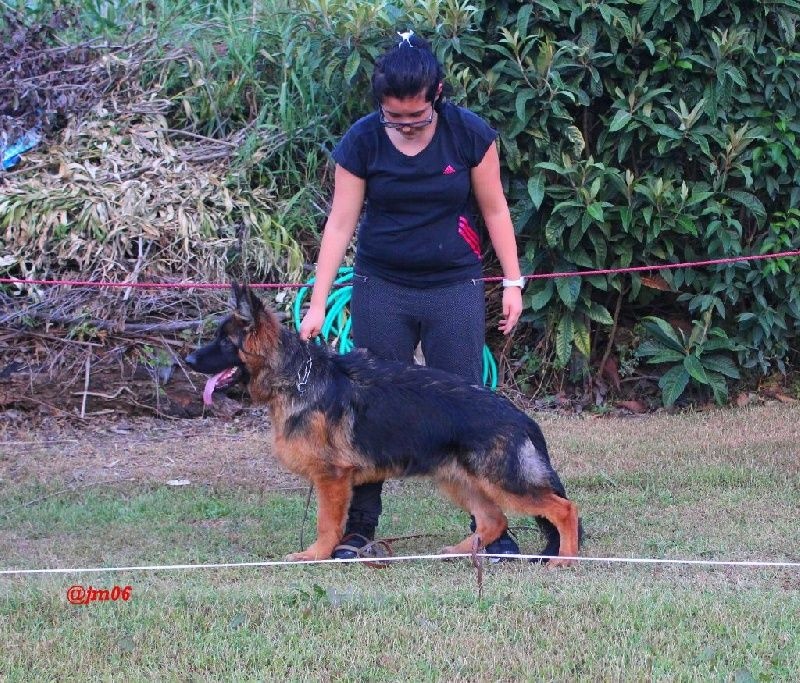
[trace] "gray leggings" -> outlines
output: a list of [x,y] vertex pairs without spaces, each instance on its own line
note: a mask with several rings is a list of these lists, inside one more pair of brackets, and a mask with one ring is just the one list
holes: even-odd
[[[485,328],[484,281],[470,281],[424,289],[398,285],[376,277],[354,274],[351,300],[352,332],[355,346],[367,349],[381,358],[412,363],[417,344],[421,343],[426,365],[459,375],[475,384],[482,384],[483,351]],[[355,487],[349,511],[346,533],[360,533],[371,538],[382,510],[381,497],[382,482]]]

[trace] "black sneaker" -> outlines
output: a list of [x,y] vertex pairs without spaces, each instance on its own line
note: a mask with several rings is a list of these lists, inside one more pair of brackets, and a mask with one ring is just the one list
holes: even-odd
[[[514,537],[512,536],[510,531],[506,530],[498,539],[486,546],[485,550],[486,554],[499,555],[513,555],[520,554],[520,549]],[[517,558],[489,557],[490,563],[495,563],[512,560]]]
[[[511,555],[520,554],[520,549],[515,539],[507,528],[500,537],[486,546],[484,552],[491,555]],[[508,561],[516,558],[510,558],[492,557],[488,559],[492,563],[496,563],[504,561]],[[474,517],[471,517],[470,530],[473,534],[476,530],[476,523]]]
[[341,539],[339,544],[335,547],[331,557],[340,560],[350,560],[361,556],[360,550],[372,542],[373,539],[358,533],[348,533]]

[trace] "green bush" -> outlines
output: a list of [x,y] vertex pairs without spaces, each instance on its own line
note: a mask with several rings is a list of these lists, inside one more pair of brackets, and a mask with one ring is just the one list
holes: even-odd
[[[509,192],[528,269],[563,271],[688,261],[799,248],[800,242],[796,211],[800,201],[800,127],[796,99],[800,62],[795,29],[800,3],[791,1],[766,3],[668,0],[581,2],[573,0],[537,0],[487,3],[477,25],[489,51],[481,66],[488,74],[476,91],[479,110],[500,128],[508,170]],[[562,366],[576,353],[586,357],[599,347],[591,337],[607,335],[618,296],[622,298],[618,321],[637,322],[645,313],[667,310],[672,317],[702,317],[736,342],[740,367],[767,372],[798,360],[796,340],[800,327],[800,259],[690,269],[660,271],[665,287],[652,290],[638,274],[538,282],[528,291],[529,319],[555,338],[556,359]]]
[[[710,259],[800,249],[800,122],[796,94],[800,89],[800,46],[796,35],[800,1],[690,0],[395,0],[265,0],[261,2],[102,3],[117,6],[116,21],[156,21],[162,33],[161,46],[191,43],[194,57],[153,73],[175,101],[174,123],[213,136],[250,125],[255,134],[231,171],[231,183],[274,183],[280,198],[274,224],[293,233],[313,257],[331,189],[330,148],[351,122],[371,109],[369,79],[374,58],[392,41],[395,30],[411,27],[431,41],[445,67],[453,98],[485,117],[499,130],[505,182],[526,273],[609,268]],[[570,368],[572,380],[590,376],[615,348],[612,330],[634,329],[649,316],[700,326],[728,339],[739,369],[757,374],[796,368],[800,327],[800,258],[636,274],[537,280],[526,289],[526,325],[518,333],[519,347],[540,353],[538,370]],[[708,384],[717,400],[725,400],[724,381]],[[96,16],[101,4],[86,1]],[[263,147],[265,130],[273,144]]]
[[711,311],[707,311],[701,320],[695,321],[690,334],[674,328],[666,321],[654,316],[646,316],[642,322],[645,340],[638,347],[636,355],[652,364],[672,365],[659,380],[664,405],[670,407],[680,398],[691,382],[704,390],[709,389],[717,403],[725,403],[728,397],[727,378],[740,379],[740,373],[727,352],[739,350],[738,345],[720,328],[710,328]]

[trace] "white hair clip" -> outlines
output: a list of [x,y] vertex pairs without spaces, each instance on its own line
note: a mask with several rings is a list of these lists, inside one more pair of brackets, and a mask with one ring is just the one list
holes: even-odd
[[401,40],[397,47],[399,47],[406,43],[411,47],[414,47],[409,39],[415,34],[413,30],[410,29],[404,32],[397,32],[397,35],[400,36]]

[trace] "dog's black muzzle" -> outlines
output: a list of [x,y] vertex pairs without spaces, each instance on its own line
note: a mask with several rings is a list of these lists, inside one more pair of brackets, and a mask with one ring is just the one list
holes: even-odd
[[184,359],[187,365],[194,371],[208,375],[217,375],[227,370],[233,371],[227,378],[226,385],[232,384],[236,382],[249,382],[249,374],[241,362],[235,346],[229,339],[223,338],[214,341],[189,353]]

